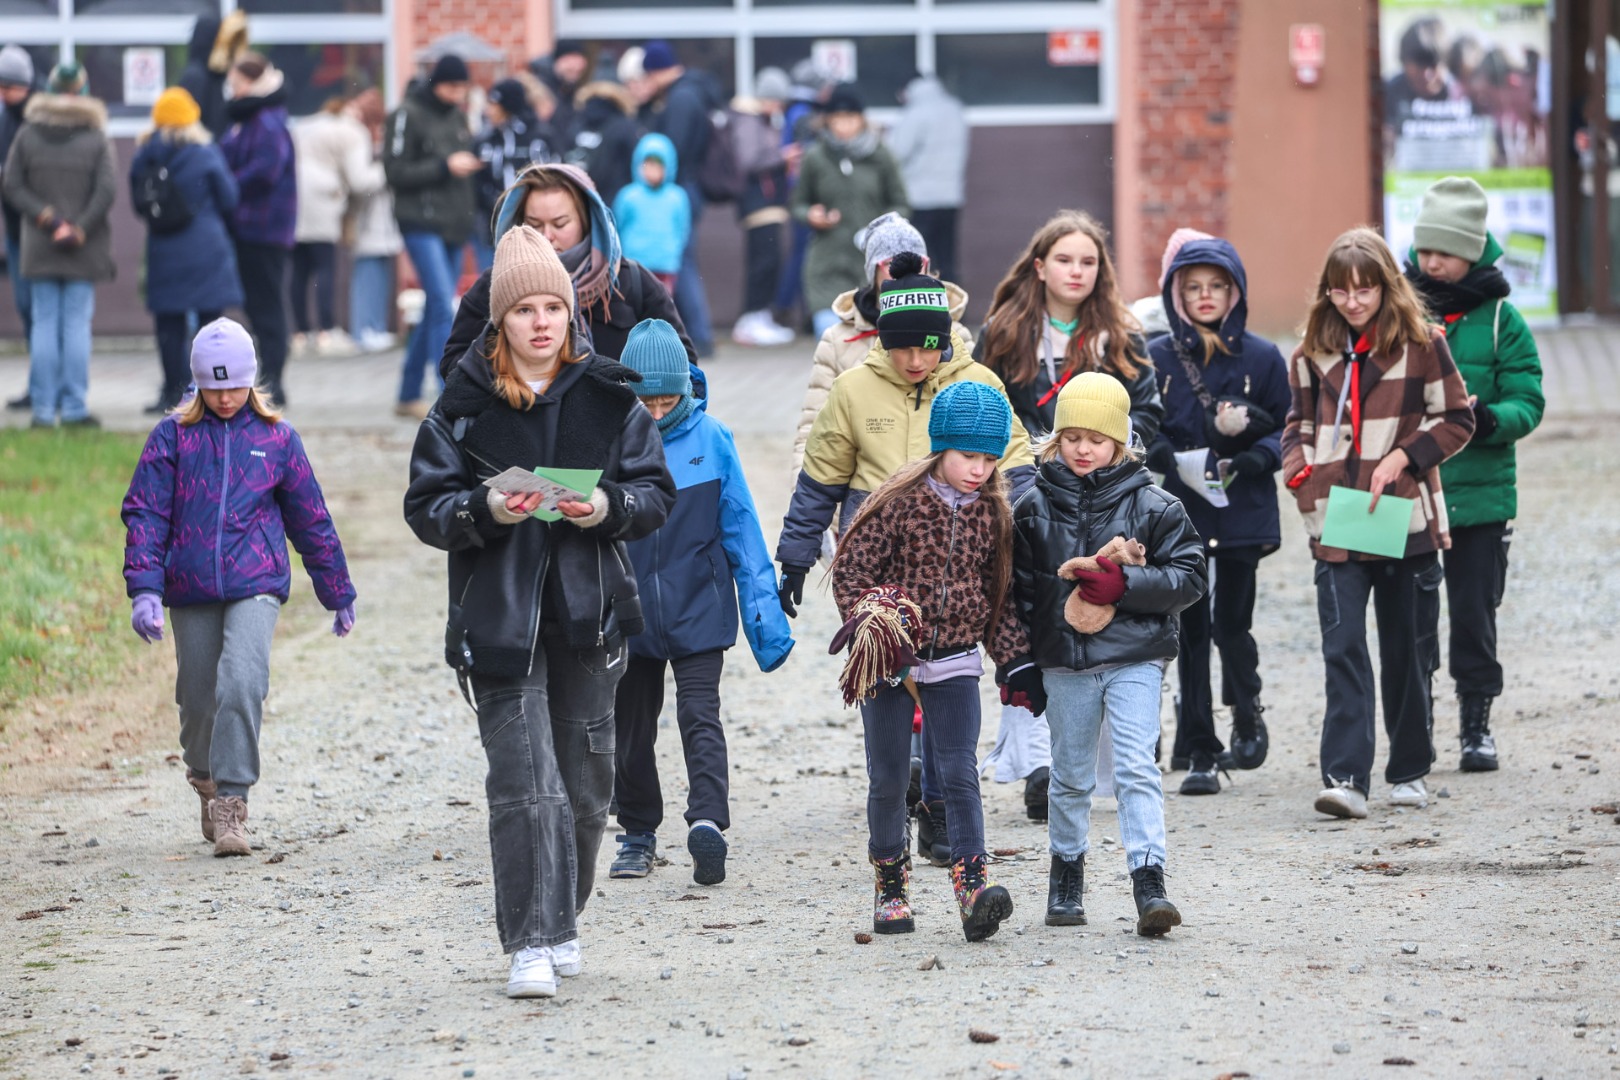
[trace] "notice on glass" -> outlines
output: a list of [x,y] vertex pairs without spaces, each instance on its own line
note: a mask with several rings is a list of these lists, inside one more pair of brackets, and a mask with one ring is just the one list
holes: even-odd
[[530,470],[513,467],[485,481],[491,489],[508,495],[537,493],[541,495],[541,504],[531,515],[542,520],[554,521],[563,517],[556,505],[561,502],[587,502],[601,477],[601,470],[542,468]]

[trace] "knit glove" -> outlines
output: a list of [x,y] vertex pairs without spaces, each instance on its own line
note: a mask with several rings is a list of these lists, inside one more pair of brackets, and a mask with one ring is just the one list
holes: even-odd
[[1230,460],[1231,471],[1238,476],[1253,477],[1264,477],[1271,471],[1268,457],[1259,449],[1249,449],[1235,455]]
[[332,629],[332,633],[339,638],[346,637],[353,627],[356,619],[355,606],[352,602],[334,613],[334,619]]
[[1026,655],[1008,665],[1009,671],[998,680],[1001,704],[1024,708],[1037,717],[1045,712],[1048,703],[1042,672]]
[[154,643],[163,639],[164,617],[160,595],[152,592],[142,592],[133,597],[131,622],[132,628],[145,642]]
[[1098,556],[1098,570],[1076,570],[1075,576],[1081,597],[1084,601],[1101,606],[1115,604],[1122,598],[1126,590],[1123,570],[1107,556]]
[[1176,471],[1176,464],[1173,449],[1168,442],[1161,440],[1155,442],[1146,455],[1145,462],[1147,466],[1151,471],[1167,476],[1174,475]]
[[1475,428],[1471,438],[1476,441],[1489,438],[1498,427],[1498,422],[1488,405],[1476,398],[1472,406],[1475,422]]
[[797,617],[797,606],[803,603],[803,586],[808,573],[808,568],[795,566],[783,565],[781,578],[778,590],[778,598],[783,611],[788,617]]
[[492,515],[497,522],[504,525],[514,525],[523,521],[528,515],[511,511],[507,507],[507,500],[508,496],[504,493],[490,489],[487,496],[487,503]]

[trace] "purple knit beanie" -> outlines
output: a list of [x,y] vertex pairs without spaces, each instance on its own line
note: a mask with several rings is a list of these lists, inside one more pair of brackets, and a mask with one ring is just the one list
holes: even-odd
[[191,355],[191,373],[198,389],[232,389],[253,387],[257,380],[257,360],[253,340],[243,325],[223,316],[200,329],[193,343]]

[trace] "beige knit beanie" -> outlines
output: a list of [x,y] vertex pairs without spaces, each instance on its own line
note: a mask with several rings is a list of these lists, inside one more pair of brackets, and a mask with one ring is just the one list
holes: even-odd
[[508,230],[501,239],[496,249],[490,284],[490,321],[498,327],[507,313],[523,298],[536,294],[555,296],[565,301],[572,321],[575,308],[575,295],[571,279],[552,246],[541,232],[526,225],[519,224]]
[[1129,416],[1130,396],[1124,385],[1112,375],[1100,372],[1086,372],[1075,375],[1064,385],[1057,398],[1053,427],[1054,432],[1076,427],[1095,431],[1127,446],[1131,435]]

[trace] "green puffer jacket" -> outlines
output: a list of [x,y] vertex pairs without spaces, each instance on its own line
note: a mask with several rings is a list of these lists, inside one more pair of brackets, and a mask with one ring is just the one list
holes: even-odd
[[[1539,356],[1535,341],[1522,316],[1510,302],[1505,300],[1483,303],[1446,328],[1448,343],[1469,393],[1487,405],[1497,421],[1497,427],[1488,437],[1476,437],[1461,451],[1441,465],[1441,476],[1450,527],[1457,528],[1512,520],[1517,512],[1515,443],[1532,432],[1541,421],[1545,405]],[[1488,235],[1486,247],[1476,266],[1493,264],[1503,253],[1494,236]]]

